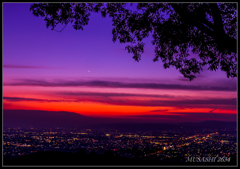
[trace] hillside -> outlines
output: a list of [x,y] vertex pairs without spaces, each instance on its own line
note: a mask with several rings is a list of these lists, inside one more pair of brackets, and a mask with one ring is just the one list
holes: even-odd
[[[179,159],[174,159],[162,161],[159,161],[151,159],[146,158],[138,159],[134,159],[125,157],[121,157],[113,154],[111,151],[107,151],[103,154],[97,154],[93,153],[87,154],[84,150],[80,150],[76,153],[66,152],[55,152],[53,151],[39,152],[23,156],[16,158],[8,162],[4,162],[4,166],[25,165],[60,165],[69,165],[73,166],[80,165],[119,165],[152,165],[150,166],[159,165],[220,165],[220,163],[184,163],[179,161],[180,157]],[[221,165],[236,165],[236,156],[232,156],[231,161],[232,162],[225,163],[221,163]]]

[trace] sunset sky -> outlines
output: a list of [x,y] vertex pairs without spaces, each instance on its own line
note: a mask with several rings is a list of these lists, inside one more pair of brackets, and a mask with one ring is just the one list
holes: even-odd
[[[61,32],[52,31],[50,28],[47,29],[44,18],[35,16],[30,12],[30,3],[3,3],[3,109],[43,110],[48,111],[66,111],[78,113],[85,116],[119,117],[160,120],[158,121],[181,122],[186,121],[221,120],[236,121],[237,107],[237,78],[227,78],[226,73],[219,70],[215,71],[207,70],[207,66],[192,82],[182,76],[176,68],[172,67],[164,70],[162,61],[152,62],[155,55],[151,36],[144,40],[146,44],[144,53],[141,58],[141,62],[136,62],[128,52],[124,49],[127,44],[120,44],[119,41],[113,43],[112,38],[112,23],[110,17],[102,18],[101,14],[91,13],[89,24],[81,30],[75,30],[70,24]],[[59,25],[55,30],[61,30],[64,25]]]

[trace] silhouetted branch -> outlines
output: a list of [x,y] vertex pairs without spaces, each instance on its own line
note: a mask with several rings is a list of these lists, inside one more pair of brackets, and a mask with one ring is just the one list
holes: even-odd
[[54,30],[57,32],[61,32],[68,24],[68,22],[63,28],[61,31],[57,31],[58,30],[52,29]]
[[[139,61],[144,50],[144,43],[141,41],[152,33],[153,37],[152,45],[155,45],[155,57],[154,61],[161,59],[163,63],[164,68],[168,68],[172,66],[176,67],[184,77],[191,79],[195,78],[194,74],[202,72],[202,66],[208,65],[210,70],[217,70],[219,68],[227,73],[227,77],[237,77],[237,63],[236,59],[237,55],[236,51],[237,39],[237,3],[139,3],[137,8],[140,13],[136,13],[126,8],[126,3],[109,3],[105,4],[83,3],[41,3],[39,4],[33,4],[30,9],[35,16],[45,17],[46,24],[47,28],[50,27],[54,30],[55,26],[61,23],[65,23],[63,29],[56,32],[61,32],[66,26],[69,22],[73,23],[73,28],[77,30],[83,30],[83,26],[87,25],[89,20],[90,12],[100,12],[104,18],[108,14],[112,19],[114,27],[112,31],[113,39],[114,43],[117,39],[121,43],[132,43],[121,50],[127,50],[134,55],[133,58],[137,61]],[[200,60],[188,58],[190,50],[195,54],[198,54]],[[169,18],[162,17],[166,12]]]
[[175,4],[171,4],[171,5],[175,11],[177,13],[181,16],[182,20],[183,20],[189,24],[193,26],[195,26],[205,33],[209,36],[213,37],[213,31],[210,29],[209,28],[213,28],[211,27],[213,26],[208,23],[204,23],[209,27],[208,29],[206,26],[203,25],[205,24],[195,21],[196,20],[195,15],[192,14],[186,11],[186,9],[182,9],[179,5]]

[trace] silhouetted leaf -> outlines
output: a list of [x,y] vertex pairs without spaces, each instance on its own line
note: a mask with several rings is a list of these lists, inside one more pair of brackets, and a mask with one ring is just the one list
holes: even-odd
[[[137,7],[137,11],[130,10],[126,7],[126,3],[109,3],[105,4],[101,3],[40,3],[38,4],[34,3],[30,8],[32,15],[45,17],[47,29],[49,26],[53,30],[59,23],[67,25],[69,22],[73,23],[73,28],[77,30],[83,30],[83,26],[87,25],[89,20],[90,12],[100,12],[104,18],[108,13],[112,20],[114,28],[112,29],[113,39],[113,43],[118,39],[120,43],[132,43],[124,48],[129,52],[133,54],[133,58],[137,61],[141,60],[141,55],[144,51],[144,43],[141,41],[152,33],[153,40],[151,44],[155,45],[155,57],[152,61],[157,62],[160,57],[165,69],[171,66],[176,67],[183,76],[191,80],[195,78],[195,74],[203,70],[202,67],[208,65],[210,70],[216,70],[220,68],[225,71],[228,77],[237,77],[237,59],[236,55],[237,33],[237,10],[236,3],[138,3]],[[189,51],[199,55],[199,59],[189,58]]]

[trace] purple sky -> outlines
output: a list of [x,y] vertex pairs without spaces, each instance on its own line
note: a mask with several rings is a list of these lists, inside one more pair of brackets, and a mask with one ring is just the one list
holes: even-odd
[[[140,62],[136,62],[128,52],[124,48],[128,44],[112,43],[112,23],[110,17],[102,18],[101,14],[91,13],[89,24],[83,28],[83,31],[74,29],[70,24],[61,32],[56,32],[46,28],[44,18],[35,16],[30,12],[30,3],[3,3],[3,96],[6,98],[11,97],[22,98],[43,99],[47,98],[56,99],[59,93],[76,92],[106,92],[114,93],[121,92],[138,94],[143,93],[147,95],[152,94],[163,94],[177,97],[181,95],[186,100],[181,103],[185,106],[187,97],[194,97],[192,104],[196,100],[205,98],[209,99],[234,99],[234,104],[237,98],[236,85],[236,78],[227,78],[226,74],[220,70],[216,71],[210,71],[206,69],[191,82],[182,76],[176,68],[172,67],[164,70],[162,61],[153,62],[154,55],[154,47],[151,43],[152,37],[145,39],[146,46]],[[120,82],[120,87],[114,86],[104,87],[98,84],[92,85],[92,81],[105,81],[104,85],[110,81]],[[89,81],[85,88],[80,89],[78,84],[76,91],[73,85],[68,85],[74,81]],[[205,107],[207,112],[219,106],[223,106],[223,109],[230,109],[236,112],[236,108],[225,107],[218,102],[218,104]],[[138,86],[149,85],[149,83],[155,83],[163,85],[159,89],[143,87]],[[5,109],[14,109],[6,105],[16,104],[10,99],[5,99]],[[165,102],[160,105],[164,107],[177,104],[177,100],[170,103]],[[99,102],[98,97],[94,95],[92,102]],[[61,30],[64,25],[59,25],[55,30]],[[68,94],[66,98],[74,99],[72,94]],[[23,105],[19,104],[13,107],[21,109]],[[109,105],[109,100],[103,100],[101,101]],[[61,88],[55,84],[61,81]],[[129,87],[129,83],[135,83],[135,86]],[[134,106],[142,103],[134,102]],[[42,86],[50,83],[55,85]],[[83,97],[88,102],[90,98]],[[204,89],[198,91],[198,87]],[[32,109],[38,109],[36,106]],[[178,86],[186,86],[182,88]],[[60,100],[62,100],[63,93]],[[45,92],[45,95],[41,94]]]

